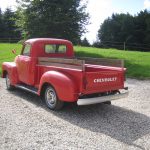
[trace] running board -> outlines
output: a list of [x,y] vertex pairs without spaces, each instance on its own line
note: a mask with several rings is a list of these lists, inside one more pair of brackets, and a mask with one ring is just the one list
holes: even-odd
[[37,95],[38,94],[38,90],[35,88],[30,86],[18,84],[16,85],[15,86],[15,87],[29,92]]

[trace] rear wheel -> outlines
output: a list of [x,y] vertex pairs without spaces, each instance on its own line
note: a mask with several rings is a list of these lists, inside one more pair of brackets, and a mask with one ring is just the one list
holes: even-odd
[[44,95],[45,102],[48,108],[50,108],[52,110],[58,110],[62,108],[64,103],[64,102],[59,100],[57,96],[57,94],[55,90],[52,86],[50,86],[50,85],[46,87]]
[[5,77],[6,83],[6,89],[9,90],[13,90],[14,88],[15,87],[11,85],[10,80],[9,74],[6,74],[6,79]]

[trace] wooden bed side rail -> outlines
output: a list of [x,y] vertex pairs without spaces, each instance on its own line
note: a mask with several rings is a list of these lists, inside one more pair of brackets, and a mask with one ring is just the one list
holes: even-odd
[[79,60],[85,60],[86,65],[87,64],[100,65],[106,66],[119,67],[124,68],[124,60],[120,59],[113,59],[101,58],[97,58],[83,57],[78,57]]
[[77,69],[84,71],[85,69],[85,61],[83,60],[74,59],[60,58],[53,58],[43,57],[39,57],[38,60],[38,64],[41,65],[46,65],[60,67],[68,68]]

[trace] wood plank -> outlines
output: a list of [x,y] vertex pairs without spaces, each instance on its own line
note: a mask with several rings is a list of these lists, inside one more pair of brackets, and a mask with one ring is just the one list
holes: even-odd
[[83,60],[85,60],[85,63],[88,64],[100,65],[107,66],[118,67],[122,67],[123,69],[124,65],[124,60],[118,59],[113,59],[101,58],[97,58],[83,57],[78,57],[78,59]]
[[59,63],[69,64],[76,65],[83,65],[84,64],[84,60],[73,59],[59,58],[51,58],[43,57],[39,57],[38,60],[40,62],[46,62]]
[[83,65],[77,65],[79,66],[75,65],[72,65],[59,63],[45,62],[39,62],[39,65],[52,66],[58,67],[69,68],[73,69],[84,70]]

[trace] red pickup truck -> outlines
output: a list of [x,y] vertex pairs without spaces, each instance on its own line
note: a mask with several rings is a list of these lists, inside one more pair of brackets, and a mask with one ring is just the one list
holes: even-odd
[[[19,88],[31,92],[40,96],[45,100],[46,104],[50,109],[55,110],[62,108],[64,102],[77,102],[78,105],[86,105],[100,103],[104,102],[110,104],[112,100],[123,98],[128,95],[128,91],[126,87],[124,87],[125,75],[126,70],[123,66],[123,61],[121,60],[85,58],[75,58],[72,43],[69,41],[60,39],[42,38],[36,39],[30,39],[24,42],[22,50],[20,55],[16,56],[14,62],[4,62],[2,65],[2,77],[6,79],[6,86],[8,90],[15,88]],[[119,91],[123,89],[123,93]]]

